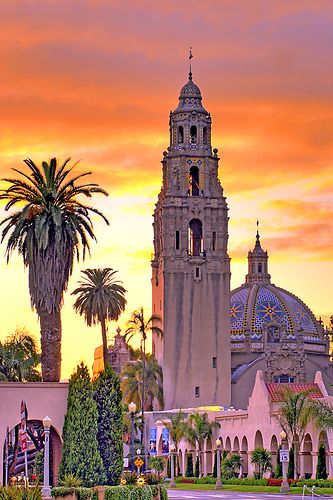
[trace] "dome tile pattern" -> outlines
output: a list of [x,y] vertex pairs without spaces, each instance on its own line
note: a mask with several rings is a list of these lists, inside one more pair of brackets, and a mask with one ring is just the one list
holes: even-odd
[[275,320],[281,323],[285,329],[288,339],[295,339],[298,332],[301,330],[305,341],[313,343],[322,342],[320,335],[321,329],[320,325],[311,311],[300,299],[291,293],[270,283],[250,283],[242,286],[231,292],[230,317],[231,337],[233,341],[240,340],[243,338],[247,328],[250,329],[250,336],[253,341],[260,340],[262,336],[262,329],[265,323]]

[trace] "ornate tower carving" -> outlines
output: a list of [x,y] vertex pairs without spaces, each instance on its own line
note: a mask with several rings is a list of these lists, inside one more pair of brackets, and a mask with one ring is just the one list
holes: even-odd
[[181,90],[178,107],[170,115],[170,145],[163,155],[163,182],[154,213],[154,258],[152,262],[152,289],[153,313],[162,317],[163,337],[153,336],[153,351],[163,368],[165,408],[185,408],[206,405],[230,406],[231,355],[230,350],[230,260],[227,252],[228,234],[228,208],[218,176],[218,149],[211,149],[211,116],[203,107],[200,89],[194,83],[190,72],[188,81]]

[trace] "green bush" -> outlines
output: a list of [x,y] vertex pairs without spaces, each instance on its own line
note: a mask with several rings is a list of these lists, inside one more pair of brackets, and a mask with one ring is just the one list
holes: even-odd
[[0,487],[0,499],[3,500],[42,500],[41,487],[36,486],[32,488],[5,487]]
[[81,486],[82,484],[82,480],[74,475],[72,474],[66,474],[63,479],[64,480],[59,480],[59,484],[60,486],[69,487],[73,487],[77,488]]
[[106,368],[94,382],[94,399],[97,405],[98,417],[98,428],[97,437],[100,455],[102,459],[106,476],[106,481],[108,485],[117,485],[123,470],[123,445],[122,440],[123,420],[122,395],[119,379],[114,372],[111,367],[107,366]]
[[59,469],[59,479],[63,480],[68,474],[72,474],[83,480],[83,486],[90,487],[100,484],[104,484],[105,480],[104,468],[99,449],[97,440],[98,422],[98,413],[96,404],[93,398],[93,389],[89,373],[87,366],[81,363],[71,377],[69,381],[69,386],[66,412],[63,430],[63,444],[62,457]]
[[333,480],[315,479],[310,479],[306,480],[299,480],[292,483],[291,486],[294,487],[300,486],[301,487],[304,485],[308,486],[310,489],[312,486],[316,486],[318,488],[333,488]]
[[97,500],[97,493],[93,488],[77,487],[69,487],[61,486],[63,487],[58,487],[52,488],[51,493],[51,494],[54,498],[56,496],[65,497],[74,493],[78,499],[79,500]]
[[124,486],[115,486],[107,487],[105,491],[105,500],[152,500],[153,495],[157,495],[159,489],[160,493],[161,500],[167,500],[168,497],[166,487],[161,485],[146,486],[140,487],[129,485]]
[[185,476],[188,477],[193,477],[193,458],[192,453],[187,453],[186,458],[186,469]]
[[320,445],[318,452],[318,459],[316,473],[316,479],[322,479],[326,480],[327,479],[326,460],[326,450],[324,445]]

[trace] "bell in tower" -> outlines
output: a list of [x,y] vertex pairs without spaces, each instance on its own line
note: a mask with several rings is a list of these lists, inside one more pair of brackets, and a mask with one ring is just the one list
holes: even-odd
[[203,107],[200,89],[193,81],[190,70],[188,81],[181,89],[178,106],[170,115],[170,145],[163,154],[163,182],[154,213],[154,258],[152,262],[152,298],[153,314],[161,316],[162,321],[163,337],[153,336],[153,351],[163,369],[163,383],[165,408],[186,408],[207,405],[229,406],[230,402],[231,357],[230,349],[230,260],[227,252],[228,234],[228,208],[218,176],[218,150],[211,147],[211,116]]

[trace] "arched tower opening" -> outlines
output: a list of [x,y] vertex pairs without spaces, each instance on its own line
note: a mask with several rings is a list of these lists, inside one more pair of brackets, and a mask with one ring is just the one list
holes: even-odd
[[190,128],[190,142],[193,144],[197,143],[197,127],[194,125],[193,124]]
[[179,126],[178,128],[178,132],[177,139],[179,144],[185,143],[184,142],[184,130],[183,126]]
[[200,189],[199,178],[199,170],[197,166],[192,166],[190,170],[190,194],[193,196],[199,196]]
[[189,254],[192,256],[200,256],[201,252],[203,251],[202,230],[202,222],[198,219],[192,219],[189,224]]

